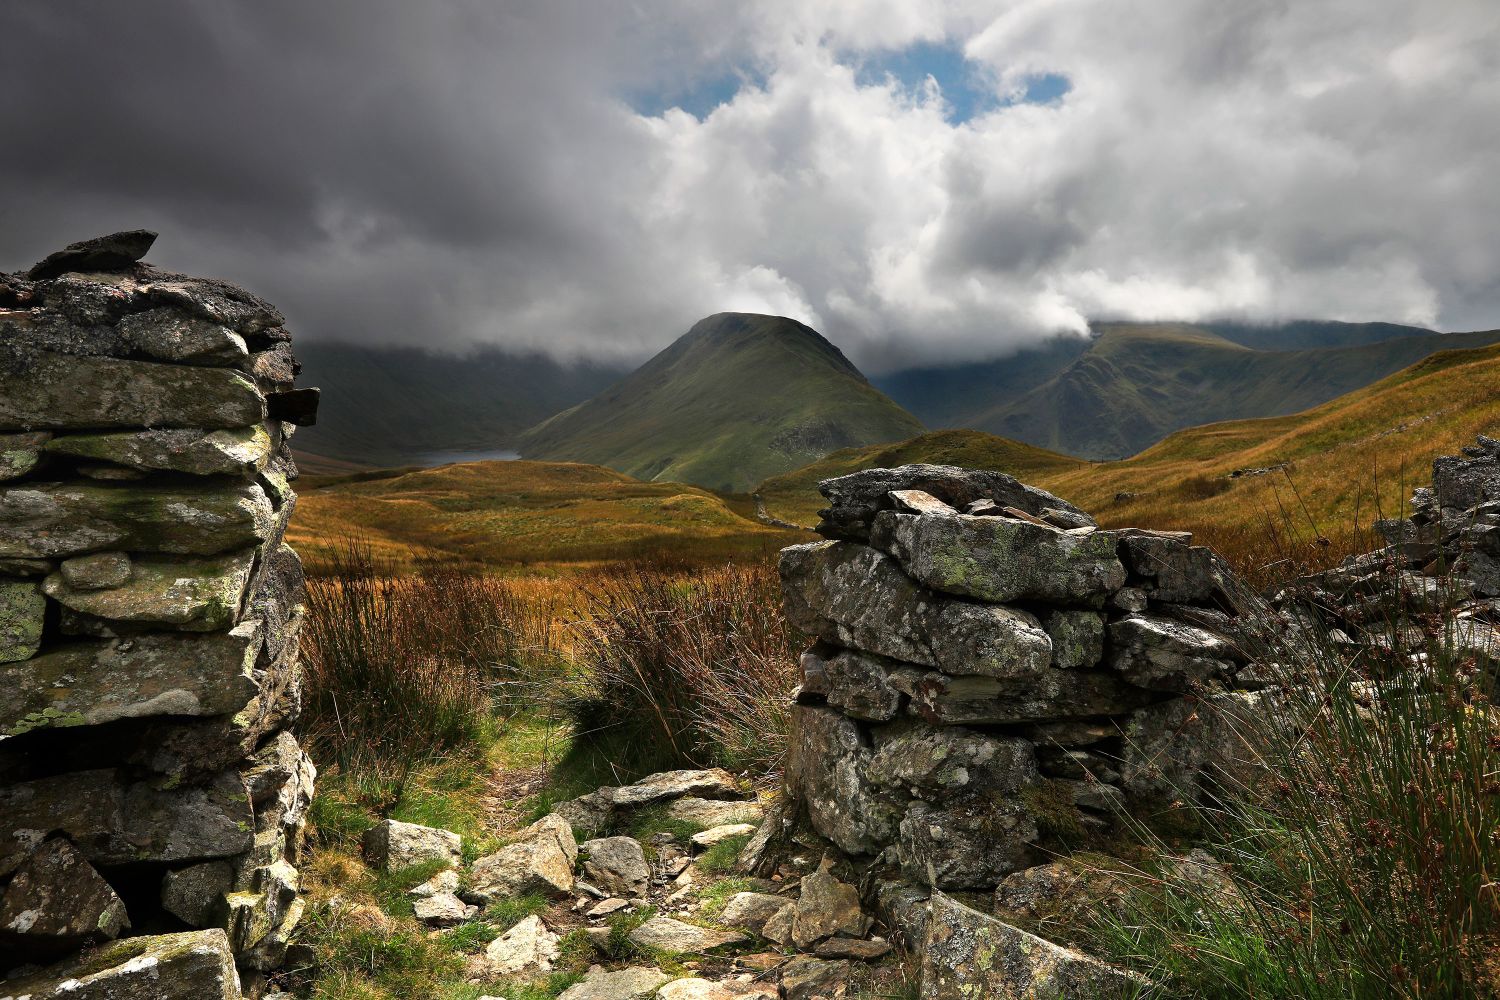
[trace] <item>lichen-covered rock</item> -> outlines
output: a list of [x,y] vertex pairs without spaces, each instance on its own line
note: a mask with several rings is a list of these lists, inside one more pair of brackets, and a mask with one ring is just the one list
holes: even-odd
[[[113,358],[72,356],[48,351],[34,351],[20,357],[0,358],[0,431],[61,430],[92,430],[108,428],[234,428],[255,425],[266,419],[266,402],[251,379],[232,369],[183,366]],[[0,337],[12,332],[27,337],[30,323],[0,313]]]
[[863,745],[855,723],[832,709],[800,705],[794,707],[785,780],[792,795],[804,804],[812,827],[845,851],[854,854],[876,854],[893,839],[900,812],[898,806],[879,795],[869,779],[872,751]]
[[847,542],[821,542],[782,549],[780,569],[788,619],[797,628],[835,646],[859,649],[909,663],[938,668],[950,673],[1028,680],[1049,668],[1052,645],[1038,621],[1026,612],[938,596],[915,585],[891,558],[867,547]]
[[829,508],[819,513],[822,519],[816,530],[825,537],[864,541],[870,537],[870,528],[877,513],[894,507],[890,494],[894,491],[919,490],[955,509],[962,510],[975,500],[991,500],[999,506],[1013,506],[1036,516],[1048,508],[1066,511],[1093,523],[1086,513],[1047,492],[1027,485],[1004,473],[947,466],[917,464],[891,469],[865,470],[820,482],[818,491],[831,502]]
[[1106,596],[1125,584],[1125,571],[1116,555],[1114,535],[1086,528],[1067,532],[1044,524],[1007,517],[930,517],[887,511],[877,516],[872,531],[872,544],[894,556],[906,572],[919,583],[936,590],[1000,604],[1025,599],[1102,605]]
[[870,782],[883,788],[905,789],[924,797],[940,797],[958,794],[1011,794],[1033,782],[1038,774],[1035,751],[1029,740],[980,733],[957,727],[937,728],[914,722],[905,722],[874,730],[874,752],[867,772]]
[[227,860],[213,860],[189,865],[168,871],[163,877],[160,897],[163,909],[193,928],[204,928],[223,922],[226,896],[232,889],[234,881],[234,866]]
[[221,324],[170,308],[155,308],[123,317],[116,326],[120,335],[136,352],[158,360],[194,365],[239,365],[248,362],[249,354],[244,338]]
[[26,660],[36,653],[40,645],[45,620],[46,602],[35,582],[23,580],[9,580],[0,578],[0,664]]
[[1093,610],[1053,609],[1042,617],[1043,627],[1052,641],[1052,663],[1061,669],[1088,668],[1098,666],[1104,655],[1105,621],[1102,615]]
[[31,432],[14,434],[0,434],[0,481],[18,478],[25,475],[34,469],[42,456],[44,447],[52,436],[49,432]]
[[819,695],[851,717],[869,721],[888,721],[897,715],[904,701],[924,673],[922,669],[874,654],[857,651],[819,647],[802,654],[803,693]]
[[832,936],[863,937],[871,927],[872,919],[862,911],[859,893],[855,887],[838,879],[825,869],[803,877],[793,917],[792,939],[797,948],[805,951],[819,941]]
[[461,858],[462,839],[460,835],[447,830],[389,819],[385,819],[368,829],[363,836],[363,846],[366,859],[376,868],[383,871],[396,871],[429,861],[440,861],[450,864],[457,864]]
[[259,692],[253,673],[262,642],[258,622],[247,622],[228,632],[197,636],[149,635],[99,642],[74,643],[7,667],[7,683],[0,687],[0,735],[13,736],[43,728],[99,725],[121,719],[149,716],[214,716],[237,711]]
[[284,925],[294,903],[298,901],[300,875],[286,860],[278,860],[269,864],[253,867],[239,878],[237,888],[226,895],[224,901],[227,914],[225,924],[232,950],[237,954],[246,952],[262,942],[273,929]]
[[764,815],[764,807],[757,801],[739,801],[711,800],[694,797],[673,800],[667,807],[667,818],[709,828],[732,823],[758,823]]
[[734,776],[719,767],[705,770],[677,770],[650,775],[630,785],[599,790],[599,794],[615,809],[635,809],[686,796],[715,799],[738,797],[741,793]]
[[934,894],[922,954],[920,997],[924,1000],[967,1000],[979,996],[1004,1000],[1039,1000],[1056,997],[1071,1000],[1112,1000],[1134,995],[1145,985],[1144,981],[1079,952],[1063,948],[967,907],[940,892]]
[[0,487],[0,557],[51,558],[109,549],[207,556],[244,547],[270,537],[274,522],[270,501],[259,485],[248,483],[195,488],[159,485],[84,483],[46,483],[30,485],[16,484]]
[[838,1000],[848,994],[850,969],[848,962],[827,960],[808,955],[797,955],[778,969],[783,1000],[813,1000],[818,997],[824,1000]]
[[173,471],[199,475],[252,474],[265,468],[271,456],[272,437],[264,424],[213,431],[196,428],[99,433],[66,434],[54,438],[45,446],[48,453],[95,461],[107,462],[142,471]]
[[1233,575],[1209,548],[1193,545],[1171,533],[1136,530],[1119,533],[1119,554],[1131,575],[1145,584],[1151,599],[1168,602],[1212,603],[1217,600],[1227,600],[1238,588],[1233,583]]
[[584,856],[583,871],[589,882],[606,893],[628,899],[643,897],[650,877],[650,870],[641,844],[627,835],[586,841],[579,849]]
[[539,916],[531,915],[512,926],[487,946],[484,958],[485,975],[498,977],[523,975],[527,977],[535,977],[552,971],[553,965],[560,955],[560,937],[548,929]]
[[84,271],[107,271],[127,267],[145,256],[157,238],[157,233],[147,230],[129,230],[93,238],[69,244],[61,250],[51,253],[26,271],[26,278],[32,281],[48,280],[69,272]]
[[571,891],[574,881],[573,871],[578,851],[570,824],[555,814],[543,818],[520,833],[517,841],[475,861],[470,870],[468,886],[463,897],[482,906],[502,897],[532,893],[560,896]]
[[1041,836],[1035,821],[1021,801],[1015,797],[995,798],[985,797],[941,807],[918,801],[912,804],[900,822],[896,853],[906,877],[918,885],[949,889],[991,888],[1005,875],[1027,865],[1033,853],[1032,846]]
[[651,949],[671,954],[698,954],[747,940],[745,935],[734,931],[718,930],[687,923],[665,916],[653,916],[630,932],[628,936],[631,943],[641,948]]
[[116,938],[129,924],[124,902],[72,844],[61,837],[47,840],[19,867],[0,897],[0,954],[7,950],[31,960],[52,958],[80,945]]
[[721,912],[719,920],[725,926],[747,930],[758,935],[762,934],[768,921],[789,904],[783,896],[758,892],[739,892],[732,897]]
[[1229,640],[1204,629],[1169,619],[1144,615],[1134,615],[1113,623],[1109,627],[1112,650],[1108,665],[1133,685],[1148,689],[1173,692],[1187,691],[1209,681],[1226,679],[1243,657]]
[[559,996],[557,1000],[644,1000],[652,995],[671,978],[656,968],[630,967],[616,971],[607,971],[595,965],[583,980],[569,987]]
[[65,559],[58,565],[63,582],[73,591],[83,591],[119,587],[131,578],[131,560],[129,554],[122,552],[101,552]]
[[225,931],[214,929],[164,935],[132,937],[103,946],[46,969],[0,982],[0,1000],[163,1000],[167,998],[192,998],[196,1000],[240,1000],[240,983]]
[[132,562],[128,580],[118,586],[80,590],[71,587],[61,572],[48,577],[43,584],[45,594],[74,611],[114,621],[167,627],[188,631],[215,631],[232,627],[239,617],[258,549],[249,548],[220,556],[201,558],[137,556]]

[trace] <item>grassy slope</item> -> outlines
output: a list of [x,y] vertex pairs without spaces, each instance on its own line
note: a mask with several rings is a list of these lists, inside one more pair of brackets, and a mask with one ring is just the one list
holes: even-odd
[[770,528],[748,518],[749,504],[724,499],[700,488],[674,483],[642,483],[618,472],[591,466],[522,461],[465,463],[430,469],[389,470],[320,480],[310,477],[302,482],[290,540],[315,565],[320,550],[353,533],[368,538],[378,556],[406,566],[421,555],[498,568],[591,563],[662,553],[686,559],[717,559],[760,554],[803,539],[798,533]]
[[725,492],[742,492],[767,477],[799,466],[837,448],[906,438],[921,430],[921,423],[872,387],[835,347],[804,325],[780,317],[727,313],[708,317],[629,377],[582,404],[531,429],[520,440],[520,449],[527,457],[605,465],[644,480],[674,480],[701,484]]
[[965,425],[1072,454],[1098,458],[1121,458],[1147,447],[1176,430],[1222,420],[1296,413],[1376,381],[1441,349],[1470,348],[1500,340],[1498,332],[1397,338],[1357,346],[1303,351],[1255,351],[1197,327],[1167,324],[1121,324],[1107,327],[1091,349],[1062,372],[1029,392],[967,419]]
[[[1453,452],[1479,433],[1500,434],[1500,346],[1438,353],[1396,374],[1307,411],[1289,416],[1224,422],[1181,431],[1133,458],[1109,463],[1085,463],[977,432],[942,432],[925,435],[896,447],[850,450],[763,484],[761,490],[771,514],[808,525],[821,500],[814,491],[817,479],[854,470],[912,461],[950,462],[999,469],[1050,490],[1094,512],[1105,524],[1182,528],[1198,532],[1205,541],[1229,548],[1289,515],[1298,530],[1352,543],[1356,524],[1366,524],[1380,512],[1396,514],[1413,487],[1428,482],[1432,458]],[[1234,470],[1264,468],[1289,462],[1287,471],[1229,479]]]
[[314,341],[298,344],[297,354],[304,367],[300,382],[323,389],[318,425],[301,430],[294,444],[318,471],[337,472],[341,461],[389,467],[417,462],[423,454],[438,451],[504,449],[521,431],[558,411],[582,401],[623,375],[622,369],[599,366],[565,366],[538,355],[515,355],[491,349],[460,355],[439,355],[412,348],[388,348]]

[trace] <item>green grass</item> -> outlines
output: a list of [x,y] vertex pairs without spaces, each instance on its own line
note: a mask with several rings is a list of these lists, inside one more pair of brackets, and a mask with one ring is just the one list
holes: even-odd
[[903,439],[922,430],[920,422],[870,385],[836,348],[807,327],[785,318],[728,312],[708,317],[629,377],[585,403],[553,417],[522,435],[518,448],[529,457],[605,465],[644,480],[672,480],[699,484],[724,493],[742,493],[767,477],[791,469],[837,448]]
[[751,835],[745,834],[727,838],[704,851],[695,861],[699,870],[707,874],[722,874],[734,870],[739,855],[751,838]]
[[702,920],[715,921],[734,896],[740,893],[754,890],[754,883],[747,879],[739,877],[732,877],[719,879],[695,891],[695,898],[699,901],[698,915]]

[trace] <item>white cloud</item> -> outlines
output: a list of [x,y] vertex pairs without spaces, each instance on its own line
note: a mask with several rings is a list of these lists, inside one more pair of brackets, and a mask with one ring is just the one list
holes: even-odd
[[[32,13],[0,84],[27,99],[0,113],[7,134],[37,134],[36,118],[75,140],[0,169],[0,181],[31,196],[9,214],[7,263],[20,264],[102,220],[162,227],[161,262],[238,278],[282,303],[307,335],[438,344],[483,340],[574,355],[643,358],[705,314],[729,308],[785,312],[816,325],[866,367],[989,355],[1092,318],[1384,319],[1471,328],[1500,325],[1500,128],[1500,7],[1491,0],[1038,0],[914,3],[892,0],[592,3],[303,4],[272,0],[256,7],[162,2],[149,25],[99,4],[85,37],[64,21]],[[1014,98],[1035,74],[1064,74],[1073,89],[1052,104],[999,106],[959,123],[933,85],[859,75],[854,64],[872,53],[943,40],[959,45],[1000,97]],[[701,119],[676,109],[654,117],[631,110],[629,94],[681,91],[743,72],[739,93]],[[97,65],[60,54],[99,46]],[[97,157],[102,142],[130,155]]]

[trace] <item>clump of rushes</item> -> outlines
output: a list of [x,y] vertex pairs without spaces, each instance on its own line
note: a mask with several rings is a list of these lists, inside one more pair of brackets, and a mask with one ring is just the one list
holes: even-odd
[[1281,664],[1280,708],[1243,730],[1243,754],[1259,763],[1257,780],[1220,789],[1218,800],[1195,806],[1217,865],[1210,870],[1149,877],[1136,872],[1125,913],[1094,928],[1094,946],[1154,979],[1162,997],[1349,998],[1474,998],[1500,996],[1500,714],[1492,703],[1496,649],[1478,650],[1444,614],[1414,613],[1392,603],[1380,638],[1352,645],[1315,632],[1286,633],[1259,658]]
[[796,682],[798,641],[782,618],[777,574],[770,563],[726,566],[689,575],[644,563],[599,576],[587,586],[585,605],[575,638],[579,663],[588,679],[587,687],[570,705],[579,733],[600,733],[636,748],[638,769],[716,764],[763,774],[775,769],[783,755],[788,718],[787,695]]
[[426,564],[417,575],[396,575],[377,562],[366,543],[352,538],[316,555],[318,572],[307,581],[308,621],[302,635],[307,684],[304,724],[318,760],[381,776],[400,772],[416,763],[486,742],[497,708],[535,696],[535,688],[560,669],[561,660],[551,642],[552,611],[525,602],[500,578]]

